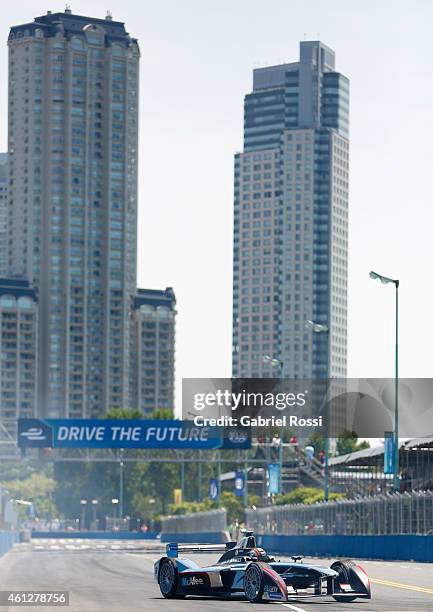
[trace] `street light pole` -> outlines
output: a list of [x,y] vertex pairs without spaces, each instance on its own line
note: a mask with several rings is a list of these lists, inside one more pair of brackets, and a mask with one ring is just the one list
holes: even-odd
[[382,284],[394,284],[395,288],[395,402],[394,425],[393,458],[393,485],[394,491],[399,491],[400,487],[399,474],[399,368],[399,348],[398,339],[399,317],[399,279],[394,279],[384,276],[373,271],[370,271],[369,276],[375,280],[380,280]]
[[399,281],[396,279],[395,286],[396,290],[395,295],[395,324],[396,322],[395,337],[395,413],[394,444],[394,490],[398,492],[400,488],[399,477],[399,438],[398,434],[399,430],[399,399],[398,395],[399,387],[398,383],[399,379],[398,363],[399,355],[398,343],[399,305]]
[[123,472],[124,468],[123,455],[123,449],[120,449],[120,459],[119,466],[120,470],[119,479],[119,518],[123,518],[123,508],[124,502],[123,498],[124,496],[123,492],[124,488],[124,476]]
[[[283,427],[280,430],[280,444],[278,457],[279,461],[279,490],[282,495],[284,489],[282,488],[283,482],[282,476],[283,460]],[[270,363],[272,367],[280,367],[280,381],[282,381],[284,377],[284,362],[280,359],[274,358],[269,355],[263,355],[263,362]]]
[[113,512],[113,518],[115,521],[116,517],[116,508],[115,508],[119,503],[119,499],[117,498],[112,498]]
[[197,484],[197,492],[198,502],[202,502],[202,492],[201,494],[202,486],[202,464],[200,460],[201,456],[199,450],[198,453],[198,459],[199,459],[198,463]]
[[[279,459],[279,489],[281,494],[283,494],[283,475],[282,471],[283,469],[284,437],[284,431],[282,427],[280,430],[280,436]],[[282,383],[284,376],[284,364],[282,360],[280,360],[280,371],[281,391],[283,391],[283,387]]]
[[81,498],[80,503],[82,507],[81,515],[81,519],[80,530],[82,531],[84,530],[85,518],[85,511],[87,503],[87,499],[82,499]]
[[93,499],[91,503],[92,503],[92,516],[93,528],[97,529],[96,528],[96,513],[98,501],[99,500]]
[[[327,501],[329,500],[329,439],[328,432],[324,439],[324,500]],[[327,376],[329,377],[330,350],[329,335],[329,327],[326,325],[316,323],[308,319],[305,324],[307,328],[311,329],[313,333],[325,333],[327,336]]]
[[183,451],[182,453],[182,457],[180,465],[181,475],[181,484],[182,498],[182,502],[186,501],[185,500],[185,465]]

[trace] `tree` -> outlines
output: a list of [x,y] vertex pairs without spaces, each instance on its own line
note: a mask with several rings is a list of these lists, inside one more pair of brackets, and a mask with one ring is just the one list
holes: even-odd
[[365,449],[370,448],[370,444],[365,440],[358,443],[358,437],[356,433],[352,431],[344,430],[337,438],[337,455],[342,455]]
[[6,462],[0,463],[0,482],[5,483],[12,480],[26,480],[33,474],[39,474],[51,477],[53,476],[53,468],[52,463],[32,458],[32,459],[24,458],[18,462]]
[[310,437],[308,441],[308,443],[315,449],[315,453],[317,457],[319,452],[324,451],[324,444],[325,438],[322,433],[314,432]]
[[33,473],[31,476],[23,480],[12,480],[7,483],[7,490],[12,498],[32,502],[34,505],[37,516],[46,518],[49,515],[55,514],[55,508],[52,499],[52,495],[56,484],[54,479],[42,474]]
[[148,503],[145,499],[155,499],[155,503],[153,506],[155,514],[168,514],[169,506],[173,501],[173,490],[179,485],[179,467],[177,463],[167,463],[155,461],[151,463],[136,463],[132,467],[128,477],[125,481],[130,513],[136,510],[137,504],[143,507],[144,503],[148,508]]
[[166,408],[158,408],[160,409],[156,409],[150,414],[149,418],[153,420],[169,420],[173,419],[173,413],[170,409]]
[[136,409],[112,408],[111,407],[103,417],[105,419],[121,420],[136,419],[143,419],[143,414],[140,410]]
[[[98,515],[110,515],[113,511],[111,499],[118,496],[120,480],[120,469],[123,469],[124,497],[123,509],[125,515],[138,516],[149,519],[156,515],[169,513],[169,505],[173,502],[173,490],[180,486],[180,463],[146,462],[144,450],[137,449],[127,451],[140,461],[132,463],[125,461],[123,468],[120,468],[121,455],[119,450],[119,462],[70,463],[56,463],[55,468],[56,489],[55,496],[59,509],[66,517],[75,518],[80,516],[80,499],[98,499]],[[193,495],[197,488],[198,463],[187,463],[185,467],[185,488]],[[103,418],[108,419],[141,419],[144,415],[138,410],[111,408]],[[172,411],[167,409],[156,409],[147,417],[154,420],[168,420],[173,419]],[[205,482],[213,466],[202,463],[202,477]],[[162,451],[161,456],[167,454]]]
[[[235,523],[236,519],[239,523],[243,522],[244,514],[243,498],[234,494],[233,492],[223,491],[218,502],[218,506],[224,508],[227,512],[227,523],[230,524]],[[249,495],[248,498],[250,506],[260,506],[260,498],[256,495]]]

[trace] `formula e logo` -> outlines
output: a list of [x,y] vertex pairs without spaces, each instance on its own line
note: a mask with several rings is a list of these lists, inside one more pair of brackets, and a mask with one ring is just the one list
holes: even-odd
[[246,433],[242,431],[236,430],[234,431],[229,431],[228,435],[228,439],[231,443],[238,444],[242,444],[247,441],[248,437]]
[[191,577],[186,577],[182,578],[182,583],[181,583],[183,587],[192,586],[202,586],[204,583],[203,579],[195,576],[189,576]]
[[38,419],[18,419],[18,446],[23,447],[53,447],[53,428],[47,423]]
[[42,428],[33,427],[25,431],[21,432],[20,435],[28,439],[28,440],[35,441],[46,440],[46,435],[42,433],[44,432]]

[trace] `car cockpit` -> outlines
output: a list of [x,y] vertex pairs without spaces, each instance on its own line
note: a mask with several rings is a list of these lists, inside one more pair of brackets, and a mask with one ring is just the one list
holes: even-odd
[[238,542],[230,542],[226,543],[226,550],[217,563],[234,562],[241,563],[239,562],[257,561],[270,562],[276,560],[267,554],[264,549],[257,547],[254,532],[247,530],[240,530],[243,535]]

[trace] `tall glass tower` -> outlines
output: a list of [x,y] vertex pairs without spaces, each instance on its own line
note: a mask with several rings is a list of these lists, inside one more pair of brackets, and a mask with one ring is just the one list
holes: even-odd
[[113,20],[109,13],[104,20],[75,15],[68,9],[63,13],[48,13],[27,24],[12,27],[9,36],[9,117],[8,276],[28,279],[34,286],[39,304],[38,363],[38,416],[93,417],[112,407],[128,407],[131,400],[130,377],[132,310],[136,289],[136,258],[139,48],[136,40],[128,36],[123,23]]
[[[244,98],[244,151],[235,156],[233,304],[233,377],[266,377],[277,375],[263,359],[264,354],[279,359],[285,377],[308,378],[345,377],[347,346],[347,257],[348,250],[349,80],[335,70],[335,52],[319,41],[300,42],[300,58],[298,62],[256,69],[253,74],[253,91]],[[305,326],[308,319],[322,326],[326,333],[315,333]]]

